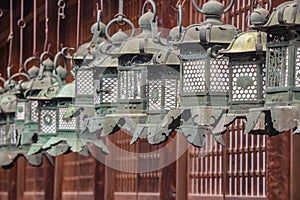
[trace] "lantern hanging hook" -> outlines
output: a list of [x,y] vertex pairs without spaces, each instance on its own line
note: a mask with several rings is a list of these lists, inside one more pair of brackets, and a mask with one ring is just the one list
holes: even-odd
[[[196,4],[196,0],[192,0],[193,5],[196,10],[200,13],[203,14],[205,14],[205,12],[201,9],[199,7],[197,3]],[[224,9],[224,13],[225,13],[232,9],[233,6],[235,2],[235,0],[231,0],[231,1],[227,8]],[[208,0],[210,1],[212,0]]]
[[4,12],[2,8],[0,8],[0,19],[2,17]]
[[63,59],[64,66],[63,67],[64,71],[67,72],[67,57],[70,51],[74,49],[73,48],[64,47],[61,51],[56,54],[54,60],[54,67],[53,74],[56,78],[60,87],[63,85],[62,74],[59,74],[58,70],[57,72],[58,64],[58,59],[61,58]]
[[32,56],[30,57],[25,60],[23,68],[26,73],[28,73],[28,67],[29,63],[33,62],[35,60],[39,61],[40,64],[40,60],[39,57],[35,56]]

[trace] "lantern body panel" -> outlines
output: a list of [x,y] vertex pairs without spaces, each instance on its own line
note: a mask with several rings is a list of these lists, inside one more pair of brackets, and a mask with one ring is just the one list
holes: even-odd
[[297,41],[291,41],[287,42],[269,43],[267,46],[267,88],[266,105],[296,105],[300,103],[300,57],[300,49],[299,51],[300,43]]

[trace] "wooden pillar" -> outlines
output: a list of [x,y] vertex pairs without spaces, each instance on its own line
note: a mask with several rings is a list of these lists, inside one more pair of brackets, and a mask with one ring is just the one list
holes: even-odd
[[6,189],[8,189],[8,199],[16,199],[17,197],[17,177],[18,179],[17,172],[17,166],[15,165],[10,169],[9,170],[9,175],[8,186],[10,186]]
[[[176,166],[176,200],[187,200],[188,198],[188,154],[188,150],[187,150],[177,159]],[[180,138],[181,137],[176,137],[177,139],[177,155],[179,151],[179,150],[184,148],[187,149],[186,145],[189,145],[178,138]]]
[[24,157],[19,157],[16,164],[17,164],[17,195],[16,193],[17,198],[15,199],[19,200],[23,200],[24,198],[25,185],[26,179],[25,181],[26,176],[26,172],[25,168],[26,164],[25,162],[27,162]]
[[104,199],[107,200],[114,200],[114,195],[115,179],[115,170],[107,166],[105,168],[105,187],[104,185],[105,190]]
[[267,148],[266,171],[266,187],[267,200],[279,200],[286,199],[286,200],[290,199],[290,180],[291,172],[290,174],[291,164],[291,156],[290,152],[291,148],[291,135],[289,131],[273,137],[267,137]]
[[55,170],[55,166],[48,162],[47,158],[44,155],[44,164],[40,167],[44,167],[44,179],[45,183],[44,190],[45,194],[44,199],[54,199],[54,179],[55,175],[54,170]]
[[291,135],[291,177],[290,175],[291,179],[290,185],[291,184],[290,190],[291,194],[291,200],[299,200],[300,198],[300,156],[299,152],[300,142],[300,135]]
[[[160,183],[160,200],[164,200],[166,199],[170,200],[175,199],[176,195],[176,176],[174,176],[176,173],[176,161],[175,161],[168,166],[162,169]],[[168,141],[166,141],[165,145],[169,145],[168,150],[168,152],[162,155],[161,156],[160,158],[161,162],[164,162],[170,158],[172,159],[175,156],[172,154],[176,154],[176,145],[170,144],[168,143],[172,142],[173,138],[174,135],[175,137],[175,133],[168,138]],[[163,147],[166,148],[168,147]]]
[[57,200],[61,200],[62,198],[62,192],[63,170],[63,157],[62,155],[55,158],[54,180],[54,190],[53,199]]

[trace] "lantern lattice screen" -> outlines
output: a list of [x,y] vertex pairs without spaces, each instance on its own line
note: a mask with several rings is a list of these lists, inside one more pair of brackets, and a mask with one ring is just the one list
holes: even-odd
[[76,118],[72,118],[67,121],[63,119],[64,116],[67,110],[67,108],[59,108],[59,129],[69,130],[73,130],[76,129]]
[[94,82],[93,75],[93,70],[91,69],[87,70],[78,70],[76,76],[76,83],[77,95],[93,95],[94,93],[94,85],[93,80]]
[[[242,120],[237,120],[228,128],[226,139],[226,147],[223,147],[217,144],[213,145],[207,145],[206,148],[200,149],[193,147],[189,148],[189,168],[190,172],[189,185],[189,192],[191,195],[206,196],[221,196],[225,193],[229,197],[266,197],[266,140],[265,136],[244,135],[244,124]],[[204,157],[198,157],[199,153],[202,155],[207,155]],[[226,183],[226,188],[224,188],[224,183]],[[212,144],[212,141],[207,141],[211,144]]]
[[56,110],[41,110],[40,128],[42,132],[47,134],[48,133],[53,134],[51,133],[56,133]]
[[0,146],[1,144],[4,145],[7,143],[7,136],[5,128],[5,125],[1,125],[0,128]]
[[100,96],[101,96],[101,99],[100,99],[102,103],[115,103],[117,102],[118,92],[118,78],[116,77],[104,77],[99,84],[101,89],[108,90],[108,92],[102,92]]
[[152,80],[149,80],[149,110],[160,110],[162,105],[162,101],[161,97],[162,91],[162,80],[156,79]]
[[214,92],[224,92],[228,91],[229,87],[228,82],[229,84],[229,73],[228,62],[228,58],[221,58],[219,59],[211,59],[210,70],[210,90]]
[[17,143],[17,133],[15,124],[11,124],[10,127],[10,135],[11,133],[10,138],[10,143],[14,145]]
[[300,86],[300,49],[298,46],[297,51],[296,63],[295,70],[295,86],[298,87]]
[[94,103],[96,104],[100,104],[100,93],[97,92],[99,91],[101,87],[100,86],[100,81],[101,80],[97,79],[95,80],[94,81]]
[[281,47],[275,47],[269,48],[267,56],[268,56],[269,61],[268,66],[269,66],[268,71],[268,87],[285,87],[287,86],[288,74],[288,49],[285,45]]
[[[232,85],[232,100],[235,101],[245,101],[258,100],[258,95],[257,90],[258,92],[257,83],[257,69],[258,65],[254,64],[238,64],[232,66],[232,72],[233,76]],[[263,90],[265,90],[265,78],[264,78],[262,83],[263,87]],[[263,64],[263,71],[262,69],[263,77],[265,77],[265,68]],[[263,94],[265,93],[264,91]]]
[[16,117],[17,120],[25,120],[26,106],[25,102],[17,102]]
[[36,122],[38,122],[39,118],[38,103],[38,101],[31,101],[30,104],[31,106],[30,107],[31,121]]
[[193,60],[185,61],[183,64],[184,68],[183,89],[184,92],[201,92],[205,91],[206,87],[205,80],[205,64],[206,60],[204,59],[195,59]]
[[167,110],[169,110],[177,107],[179,103],[179,95],[180,81],[177,79],[166,79],[165,84],[165,99],[164,108]]
[[120,98],[125,99],[141,99],[142,76],[142,72],[140,71],[120,71],[120,94],[121,94]]

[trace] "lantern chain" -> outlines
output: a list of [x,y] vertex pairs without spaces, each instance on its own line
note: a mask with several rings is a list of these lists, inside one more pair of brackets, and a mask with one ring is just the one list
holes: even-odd
[[77,4],[78,8],[77,6],[77,30],[76,41],[76,45],[77,49],[79,47],[80,33],[80,19],[81,5],[81,1],[79,0],[77,2],[78,6]]
[[45,52],[47,48],[48,38],[48,31],[49,29],[48,24],[49,20],[48,11],[48,0],[45,0],[45,34],[44,49],[43,47],[44,52]]
[[24,19],[24,0],[21,0],[21,9],[20,18],[17,22],[17,24],[20,29],[20,48],[19,63],[19,67],[21,67],[23,62],[23,37],[24,29],[26,26],[26,21]]
[[65,17],[65,10],[66,4],[64,0],[58,0],[57,5],[58,5],[57,22],[57,51],[59,51],[60,47],[60,25],[61,19],[64,19]]
[[36,55],[37,53],[37,48],[36,50],[37,44],[37,0],[34,0],[33,3],[33,55]]
[[[9,70],[12,66],[11,61],[12,54],[13,38],[14,33],[13,32],[13,0],[10,0],[10,32],[8,37],[7,42],[9,42],[9,50],[8,63],[7,67],[8,71],[9,74]],[[10,74],[7,75],[10,76]]]

